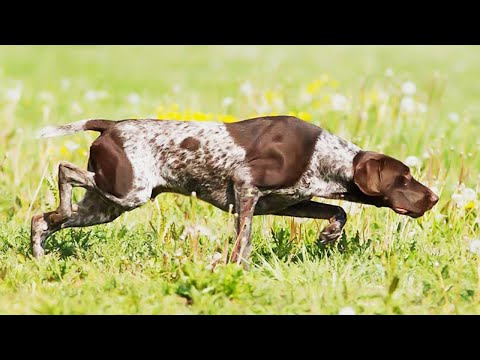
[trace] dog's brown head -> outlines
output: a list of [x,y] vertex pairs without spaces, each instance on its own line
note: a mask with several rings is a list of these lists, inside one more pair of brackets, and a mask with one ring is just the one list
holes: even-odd
[[380,207],[388,207],[400,214],[416,218],[421,216],[438,202],[439,197],[428,188],[417,181],[411,175],[409,167],[397,160],[383,154],[367,151],[362,151],[355,156],[353,163],[354,169],[354,182],[364,195],[374,198],[373,204]]

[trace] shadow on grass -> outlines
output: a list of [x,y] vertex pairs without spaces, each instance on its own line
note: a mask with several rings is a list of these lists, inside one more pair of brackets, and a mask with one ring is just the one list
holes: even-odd
[[314,241],[291,239],[289,229],[282,228],[280,229],[272,229],[272,239],[269,243],[257,248],[253,258],[253,262],[260,264],[260,259],[268,261],[277,258],[282,261],[288,262],[299,263],[303,262],[307,259],[322,259],[329,256],[334,253],[350,254],[359,252],[361,253],[367,250],[371,243],[370,239],[361,243],[358,231],[354,236],[347,237],[344,232],[340,239],[333,244],[322,244],[318,239]]
[[46,252],[58,252],[61,259],[72,257],[78,258],[80,253],[88,250],[94,243],[90,241],[93,230],[77,229],[67,229],[59,231],[48,238],[44,246]]

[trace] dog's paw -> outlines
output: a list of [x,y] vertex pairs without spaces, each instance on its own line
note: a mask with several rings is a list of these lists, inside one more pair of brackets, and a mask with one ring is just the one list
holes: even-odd
[[335,242],[340,236],[342,232],[343,228],[342,224],[338,221],[334,221],[328,226],[320,233],[319,240],[322,244],[329,244]]

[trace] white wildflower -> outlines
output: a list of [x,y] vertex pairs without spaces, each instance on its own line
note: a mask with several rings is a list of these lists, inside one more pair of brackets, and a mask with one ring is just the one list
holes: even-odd
[[127,97],[127,101],[132,105],[138,105],[141,101],[141,100],[140,96],[136,93],[132,92]]
[[89,101],[93,101],[97,100],[96,92],[91,90],[90,90],[86,92],[84,96],[85,100]]
[[53,94],[47,91],[43,91],[39,93],[38,98],[40,101],[47,102],[52,102],[55,98]]
[[300,95],[300,101],[304,103],[310,103],[313,99],[313,95],[305,91],[303,91]]
[[394,71],[390,68],[387,68],[385,71],[385,76],[390,77],[392,77],[394,75]]
[[417,107],[419,112],[422,113],[426,113],[428,110],[428,108],[426,104],[422,103],[418,103]]
[[465,187],[463,183],[461,187],[460,187],[458,192],[452,195],[452,200],[453,202],[457,207],[462,208],[469,207],[473,205],[474,207],[476,200],[477,202],[477,193],[473,189],[466,187]]
[[386,116],[390,109],[388,105],[387,107],[387,104],[383,103],[385,104],[381,104],[378,109],[378,117],[380,118],[384,118]]
[[79,103],[75,101],[75,102],[72,103],[72,112],[76,115],[82,114],[83,112],[83,110]]
[[243,95],[247,96],[251,96],[253,93],[253,87],[250,81],[246,81],[240,86],[240,90]]
[[269,105],[265,102],[264,102],[258,106],[255,107],[257,113],[260,114],[264,114],[270,112],[272,109],[270,105]]
[[212,260],[214,261],[218,261],[223,258],[223,255],[221,253],[217,252],[216,251],[213,255]]
[[98,91],[92,90],[88,90],[85,94],[84,96],[85,100],[92,102],[99,100],[106,99],[104,98],[108,97],[108,93],[107,92],[102,90]]
[[331,99],[331,104],[332,110],[337,111],[345,111],[347,106],[347,99],[344,95],[340,94],[334,94]]
[[415,229],[410,230],[407,234],[407,237],[411,238],[415,236],[417,234],[417,230]]
[[480,239],[475,239],[471,241],[469,245],[469,251],[478,255],[480,255]]
[[416,167],[420,168],[422,165],[422,161],[418,158],[414,156],[408,156],[405,161],[405,165],[409,166],[410,167]]
[[17,103],[21,98],[22,94],[22,90],[23,86],[21,82],[20,82],[18,83],[17,83],[16,87],[11,89],[7,89],[5,95],[5,96],[7,100],[8,101]]
[[355,310],[351,307],[345,307],[341,309],[338,314],[341,315],[356,315],[356,314]]
[[412,96],[415,94],[416,90],[416,86],[413,82],[409,81],[406,82],[402,84],[402,92],[403,94],[408,96]]
[[233,104],[234,100],[232,97],[225,97],[222,101],[222,106],[227,107]]
[[453,112],[452,112],[448,114],[448,119],[452,122],[457,124],[460,119],[460,118],[458,114],[459,113]]
[[216,265],[223,257],[222,253],[216,252],[212,255],[207,255],[205,258],[205,260],[209,263],[206,265],[206,269],[209,270],[213,270],[213,269]]
[[187,226],[181,236],[181,240],[185,240],[186,239],[188,235],[193,236],[204,236],[208,238],[213,242],[218,238],[210,231],[210,229],[202,225],[196,224],[198,225],[191,225]]
[[184,249],[180,248],[176,250],[174,254],[175,257],[181,257],[183,254],[183,250]]
[[403,97],[400,103],[400,109],[401,111],[409,114],[414,112],[415,108],[415,103],[412,97],[406,96],[407,97]]
[[378,94],[378,98],[379,102],[386,102],[389,98],[389,97],[388,93],[384,92],[385,91],[380,91]]
[[79,145],[76,143],[70,140],[69,140],[65,142],[65,147],[71,152],[72,152],[79,148]]
[[43,105],[42,108],[42,113],[43,119],[47,120],[48,119],[50,118],[51,109],[50,106],[46,105]]
[[177,84],[175,85],[174,85],[172,89],[173,93],[177,94],[181,92],[182,88],[181,89],[181,85]]
[[431,155],[429,151],[425,151],[422,156],[422,158],[427,159],[428,159],[432,156]]
[[285,106],[284,102],[282,98],[276,98],[273,100],[273,104],[274,108],[275,108],[282,111],[285,107]]
[[60,85],[62,90],[64,90],[64,91],[69,89],[71,85],[71,83],[70,79],[66,78],[63,78],[61,81]]

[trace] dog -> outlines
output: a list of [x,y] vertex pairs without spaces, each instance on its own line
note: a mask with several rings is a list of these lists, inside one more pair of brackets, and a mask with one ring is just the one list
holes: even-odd
[[[251,249],[251,225],[253,215],[276,215],[329,220],[329,225],[318,235],[322,243],[333,243],[340,235],[348,217],[342,207],[311,201],[313,197],[337,199],[389,208],[399,214],[417,218],[433,207],[440,199],[431,190],[413,178],[407,165],[389,156],[375,152],[363,150],[356,145],[346,141],[319,127],[292,116],[268,116],[254,118],[232,123],[159,120],[155,119],[100,120],[84,120],[66,125],[45,128],[40,132],[39,137],[61,136],[88,130],[100,132],[100,136],[91,144],[87,171],[67,162],[61,162],[58,167],[59,205],[57,210],[33,216],[31,223],[31,244],[34,257],[39,259],[44,253],[43,245],[46,239],[60,229],[71,227],[84,227],[113,221],[124,212],[141,206],[161,193],[168,192],[189,195],[195,193],[198,198],[226,211],[233,207],[235,214],[235,242],[230,261],[247,265]],[[72,205],[72,187],[82,187],[87,190],[84,198],[76,205]]]

